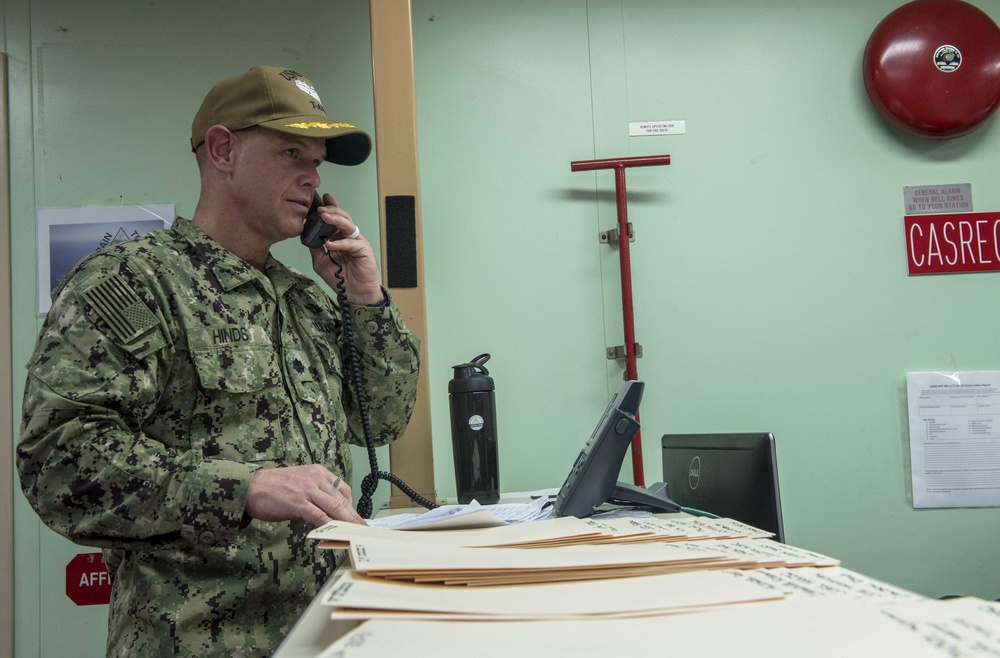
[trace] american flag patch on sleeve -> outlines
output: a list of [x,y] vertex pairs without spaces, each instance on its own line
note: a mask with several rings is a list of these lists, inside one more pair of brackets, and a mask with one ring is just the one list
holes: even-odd
[[93,308],[98,316],[107,323],[118,339],[123,343],[129,343],[142,335],[158,323],[155,316],[132,289],[119,276],[115,275],[101,281],[83,293],[83,297]]

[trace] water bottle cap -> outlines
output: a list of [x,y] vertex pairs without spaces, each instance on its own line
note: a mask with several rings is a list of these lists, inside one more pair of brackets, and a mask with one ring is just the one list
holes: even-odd
[[495,389],[494,382],[484,364],[491,357],[487,352],[474,358],[471,362],[454,366],[454,377],[449,383],[449,393],[458,393],[491,391]]

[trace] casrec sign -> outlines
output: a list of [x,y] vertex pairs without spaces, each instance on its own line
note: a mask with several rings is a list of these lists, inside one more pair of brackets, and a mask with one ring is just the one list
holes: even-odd
[[980,212],[928,215],[908,215],[904,217],[905,225],[908,271],[910,275],[996,271],[1000,270],[1000,212]]

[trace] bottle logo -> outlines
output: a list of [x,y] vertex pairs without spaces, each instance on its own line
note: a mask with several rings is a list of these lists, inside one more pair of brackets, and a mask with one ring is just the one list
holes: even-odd
[[482,429],[484,425],[484,419],[478,415],[474,415],[469,418],[468,423],[471,430],[478,431]]

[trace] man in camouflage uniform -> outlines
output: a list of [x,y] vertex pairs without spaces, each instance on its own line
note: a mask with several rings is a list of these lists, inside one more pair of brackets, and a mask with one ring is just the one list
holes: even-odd
[[[275,242],[298,235],[319,180],[316,167],[325,160],[344,165],[360,164],[370,153],[370,138],[356,127],[329,120],[309,79],[287,68],[255,67],[212,88],[195,118],[191,137],[201,174],[201,193],[192,220],[176,219],[173,226],[100,251],[83,260],[60,285],[30,361],[17,459],[24,495],[49,526],[77,543],[102,547],[113,583],[107,652],[109,656],[264,656],[272,653],[334,568],[332,555],[305,537],[310,529],[331,519],[363,521],[351,507],[351,460],[346,442],[363,443],[356,397],[348,390],[340,308],[314,280],[277,262],[268,252]],[[417,394],[418,344],[380,283],[372,247],[333,198],[326,194],[320,217],[338,231],[324,248],[312,249],[313,267],[327,285],[335,285],[333,257],[342,264],[373,434],[380,445],[402,434]]]

